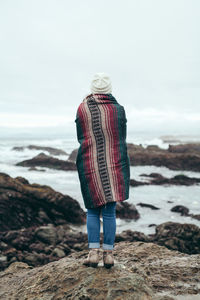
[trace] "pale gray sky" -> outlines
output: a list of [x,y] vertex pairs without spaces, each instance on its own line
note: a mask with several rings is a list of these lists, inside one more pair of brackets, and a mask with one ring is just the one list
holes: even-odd
[[100,0],[69,0],[0,0],[0,126],[17,127],[24,127],[58,125],[65,126],[69,120],[72,127],[77,107],[89,90],[93,74],[97,72],[105,72],[110,75],[113,87],[113,94],[120,103],[125,107],[130,126],[147,129],[160,126],[189,127],[200,130],[200,0],[194,0]]

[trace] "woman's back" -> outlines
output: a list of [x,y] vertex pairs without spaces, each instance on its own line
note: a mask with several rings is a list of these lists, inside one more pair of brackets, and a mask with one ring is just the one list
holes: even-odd
[[76,161],[81,187],[83,197],[86,207],[89,208],[96,207],[112,201],[122,201],[128,199],[129,195],[130,166],[127,152],[126,137],[126,117],[124,107],[118,103],[116,99],[110,94],[91,94],[85,98],[78,108],[76,117],[77,133],[77,137],[80,144]]

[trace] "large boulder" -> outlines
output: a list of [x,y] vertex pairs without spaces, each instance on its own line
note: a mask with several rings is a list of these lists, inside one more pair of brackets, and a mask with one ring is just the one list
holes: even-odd
[[49,223],[56,225],[68,223],[77,224],[85,224],[86,220],[86,215],[79,203],[68,195],[64,195],[45,185],[35,184],[29,184],[28,180],[22,177],[13,178],[4,173],[0,173],[0,231],[20,229],[21,228],[26,228],[30,226],[38,226],[45,225]]
[[[82,264],[88,253],[87,250],[72,253],[68,256],[47,264],[45,266],[33,268],[25,262],[13,262],[7,269],[0,273],[0,297],[2,300],[13,299],[86,299],[106,299],[165,300],[175,300],[177,294],[192,300],[192,295],[198,294],[200,291],[199,285],[200,281],[200,255],[194,255],[190,256],[176,251],[171,251],[164,247],[151,243],[137,242],[133,243],[125,242],[121,242],[116,245],[114,252],[115,265],[109,271],[103,267],[102,260],[102,253],[100,262],[97,268],[86,267]],[[30,255],[29,259],[32,259]]]

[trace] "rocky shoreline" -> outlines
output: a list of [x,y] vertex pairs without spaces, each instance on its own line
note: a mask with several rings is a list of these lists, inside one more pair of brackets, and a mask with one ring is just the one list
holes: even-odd
[[[85,299],[122,299],[154,300],[178,300],[179,294],[186,299],[195,300],[200,293],[200,227],[190,223],[166,222],[158,225],[154,224],[148,224],[155,227],[155,233],[147,235],[139,231],[125,230],[116,234],[114,253],[116,266],[106,271],[101,262],[97,269],[84,267],[81,263],[88,253],[88,245],[87,234],[80,229],[86,224],[86,214],[75,199],[56,191],[49,186],[34,183],[30,184],[26,178],[18,176],[14,178],[4,173],[0,173],[0,299]],[[153,145],[144,148],[140,145],[127,144],[131,165],[146,165],[165,166],[173,170],[181,170],[200,171],[200,144],[190,144],[171,146],[166,150]],[[72,152],[67,160],[58,159],[50,155],[67,155],[62,150],[50,147],[43,147],[31,145],[25,147],[14,147],[12,151],[23,151],[26,147],[30,150],[41,150],[49,152],[49,155],[42,153],[30,159],[19,162],[15,166],[25,166],[32,170],[42,171],[38,167],[69,171],[76,171],[75,161],[77,153],[77,148]],[[199,178],[186,176],[182,174],[169,178],[157,173],[139,175],[146,181],[138,181],[131,179],[131,185],[135,187],[142,185],[199,185]],[[160,208],[149,203],[140,202],[134,206],[125,201],[116,205],[116,214],[117,218],[137,221],[141,217],[136,206],[144,207],[148,209],[159,210]],[[200,220],[200,214],[191,214],[188,208],[182,205],[174,205],[170,211]],[[101,232],[101,243],[103,242],[103,233]]]
[[[162,149],[155,145],[150,145],[145,148],[141,145],[137,145],[128,143],[127,145],[128,153],[130,160],[130,164],[133,166],[151,165],[158,166],[164,166],[172,170],[180,170],[193,171],[200,172],[200,144],[198,143],[192,144],[169,145],[168,149]],[[69,156],[68,160],[63,160],[49,156],[44,153],[39,154],[34,158],[23,161],[17,163],[16,166],[35,167],[39,166],[42,167],[52,168],[60,170],[76,170],[76,166],[75,163],[78,149],[74,149]],[[33,149],[38,149],[45,150],[56,155],[62,154],[61,149],[47,149],[50,147],[42,147],[30,145],[26,148]],[[13,147],[13,150],[22,151],[25,147]]]
[[[47,185],[31,184],[24,177],[19,177],[13,178],[5,173],[0,173],[0,257],[0,269],[3,270],[15,261],[24,262],[36,267],[57,260],[74,252],[88,249],[87,234],[82,232],[79,228],[86,223],[86,213],[83,211],[78,202],[67,195],[57,192]],[[173,222],[166,222],[155,227],[155,234],[146,235],[138,231],[126,230],[119,234],[116,234],[116,243],[124,241],[134,242],[139,241],[161,245],[173,250],[189,254],[200,254],[200,228],[192,224],[181,224]],[[135,206],[125,201],[117,204],[116,211],[117,218],[138,220],[140,215]],[[189,215],[189,210],[183,207],[179,207],[173,210],[184,215]],[[101,241],[102,243],[103,237],[101,232]],[[149,208],[159,209],[151,206]],[[146,205],[141,203],[137,205]]]

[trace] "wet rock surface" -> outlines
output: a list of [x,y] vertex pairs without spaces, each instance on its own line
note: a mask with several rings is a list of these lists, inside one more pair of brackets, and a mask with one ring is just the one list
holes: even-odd
[[26,160],[16,163],[16,166],[31,167],[44,167],[59,170],[69,171],[73,171],[77,170],[76,164],[73,162],[67,160],[63,160],[55,158],[51,156],[47,155],[43,153],[41,153],[31,159]]
[[[164,247],[156,245],[152,243],[136,242],[132,243],[126,242],[120,242],[115,246],[114,253],[115,265],[110,269],[104,269],[102,261],[102,253],[101,260],[97,268],[93,268],[82,265],[83,260],[87,257],[88,251],[84,250],[79,252],[75,252],[57,261],[52,262],[41,267],[32,268],[28,264],[20,262],[14,262],[7,269],[0,273],[0,297],[2,300],[13,299],[18,299],[22,300],[29,299],[120,299],[153,300],[162,300],[177,299],[176,295],[190,295],[192,300],[192,296],[200,293],[199,282],[200,284],[200,255],[189,255],[169,250]],[[168,296],[162,296],[162,293],[168,294]]]

